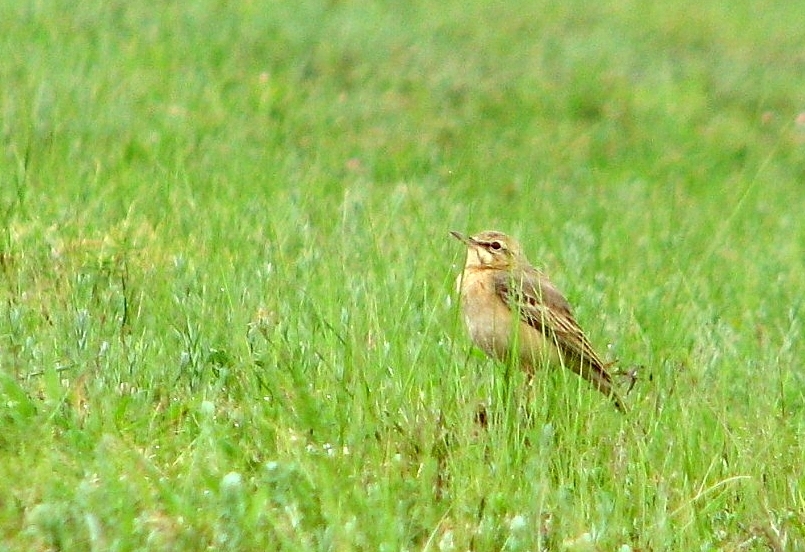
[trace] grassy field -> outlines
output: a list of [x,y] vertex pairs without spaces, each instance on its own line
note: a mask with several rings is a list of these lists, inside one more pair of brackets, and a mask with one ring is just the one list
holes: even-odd
[[[805,380],[802,307],[805,276],[805,3],[685,0],[667,5],[629,0],[387,2],[336,0],[196,2],[0,1],[0,550],[360,550],[805,551]],[[492,227],[512,234],[567,294],[583,327],[606,358],[643,367],[624,416],[569,375],[549,370],[528,390],[522,376],[474,351],[461,325],[453,286],[464,252],[447,231],[474,232]],[[475,422],[481,404],[492,414],[487,428]]]

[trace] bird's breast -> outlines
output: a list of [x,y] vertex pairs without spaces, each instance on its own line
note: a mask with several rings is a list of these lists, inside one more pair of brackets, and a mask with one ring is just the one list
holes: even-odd
[[462,285],[462,311],[465,324],[473,341],[488,354],[500,358],[504,357],[509,347],[509,339],[513,321],[511,312],[499,298],[491,287],[491,282],[486,282],[480,278],[469,277]]
[[497,293],[494,288],[492,276],[488,271],[467,271],[458,279],[458,285],[461,291],[461,308],[466,327],[474,343],[489,355],[499,359],[508,358],[513,348],[517,347],[517,356],[531,367],[543,358],[555,356],[556,350],[544,337],[542,333],[523,322],[518,312],[512,311]]

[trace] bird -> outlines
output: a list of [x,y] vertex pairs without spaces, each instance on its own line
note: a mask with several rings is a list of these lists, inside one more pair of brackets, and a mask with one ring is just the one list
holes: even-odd
[[599,356],[577,322],[566,298],[544,273],[533,267],[524,254],[517,240],[499,231],[490,230],[467,236],[455,231],[449,232],[468,247],[464,269],[456,281],[464,321],[472,341],[489,356],[503,361],[516,360],[530,378],[538,367],[545,365],[558,365],[566,367],[591,384],[593,388],[610,398],[616,408],[623,413],[626,409],[614,385],[606,363]]

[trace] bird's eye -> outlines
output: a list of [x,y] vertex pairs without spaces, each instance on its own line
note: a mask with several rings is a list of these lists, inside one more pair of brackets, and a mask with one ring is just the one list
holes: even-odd
[[491,241],[490,247],[494,250],[500,250],[502,247],[501,243],[498,241],[493,241],[492,243]]

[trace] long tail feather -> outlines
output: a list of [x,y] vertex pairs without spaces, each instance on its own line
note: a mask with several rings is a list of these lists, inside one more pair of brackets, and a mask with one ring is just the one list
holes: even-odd
[[587,362],[577,357],[569,366],[574,372],[584,379],[591,383],[594,388],[612,400],[615,407],[620,411],[625,413],[626,409],[619,395],[614,386],[610,375],[603,367]]

